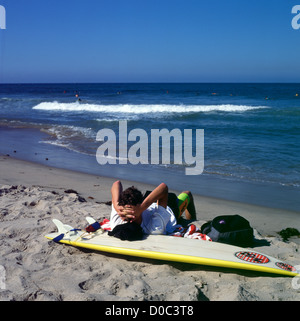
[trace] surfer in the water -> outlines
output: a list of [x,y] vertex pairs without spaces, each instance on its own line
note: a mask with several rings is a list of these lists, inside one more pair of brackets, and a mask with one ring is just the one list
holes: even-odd
[[[168,192],[168,186],[164,183],[162,183],[151,192],[147,192],[144,197],[139,190],[132,186],[123,191],[122,183],[119,180],[113,183],[111,190],[112,198],[112,210],[110,220],[112,230],[115,226],[129,222],[134,222],[140,225],[145,233],[150,234],[161,234],[172,233],[176,227],[177,221],[185,211],[185,216],[187,220],[192,220],[196,219],[196,215],[194,203],[192,195],[190,191],[184,191],[177,197]],[[170,203],[169,196],[173,196]]]
[[79,96],[78,92],[76,92],[75,96],[78,102],[81,102],[81,98]]

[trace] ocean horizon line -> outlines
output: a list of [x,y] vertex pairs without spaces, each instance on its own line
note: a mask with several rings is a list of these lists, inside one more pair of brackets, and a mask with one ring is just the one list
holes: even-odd
[[0,85],[30,85],[37,84],[44,85],[42,84],[49,85],[54,85],[58,84],[59,85],[63,84],[76,85],[85,84],[83,85],[94,84],[112,84],[116,85],[120,84],[124,84],[128,85],[133,84],[135,85],[140,84],[142,85],[147,84],[234,84],[242,85],[245,84],[276,84],[280,85],[285,84],[289,85],[290,84],[299,84],[300,86],[300,81],[298,82],[292,82],[288,81],[278,82],[279,81],[271,82],[254,81],[244,82],[213,82],[211,81],[207,82],[201,81],[203,82],[194,82],[190,81],[176,82],[142,82],[105,82],[102,81],[98,82],[16,82],[0,83]]

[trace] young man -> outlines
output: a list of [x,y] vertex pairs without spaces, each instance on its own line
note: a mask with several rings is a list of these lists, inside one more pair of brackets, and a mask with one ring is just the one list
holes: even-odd
[[176,206],[178,206],[178,213],[177,218],[168,204],[168,188],[166,184],[162,183],[151,192],[144,198],[141,192],[134,187],[131,187],[123,191],[122,183],[119,180],[113,183],[111,190],[112,198],[112,210],[110,220],[111,228],[113,229],[118,225],[130,222],[134,222],[138,224],[142,227],[144,233],[149,234],[167,234],[171,233],[176,229],[177,221],[185,210],[187,220],[195,219],[196,217],[195,209],[192,194],[188,191],[182,192],[178,197]]

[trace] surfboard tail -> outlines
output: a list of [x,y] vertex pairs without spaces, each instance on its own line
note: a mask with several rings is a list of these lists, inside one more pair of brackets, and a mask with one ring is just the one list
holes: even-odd
[[87,222],[90,224],[92,224],[96,222],[96,220],[91,217],[86,217]]
[[59,235],[54,238],[53,237],[53,241],[57,243],[63,239],[65,235],[71,231],[75,231],[77,229],[73,229],[73,227],[69,225],[64,224],[60,221],[56,219],[51,220],[53,221],[53,222],[56,226],[58,230]]
[[58,230],[59,235],[60,234],[64,234],[72,230],[73,228],[73,227],[62,223],[62,222],[57,219],[54,219],[52,220],[53,222],[56,226]]

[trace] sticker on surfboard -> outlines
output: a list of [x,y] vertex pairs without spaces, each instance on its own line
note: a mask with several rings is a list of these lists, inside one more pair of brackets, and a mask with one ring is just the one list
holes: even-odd
[[281,262],[276,262],[276,264],[275,262],[276,266],[282,269],[287,271],[294,272],[296,271],[296,268],[291,265]]
[[242,252],[236,252],[235,255],[238,258],[245,261],[253,263],[261,264],[265,264],[269,262],[270,261],[269,258],[264,255],[258,253],[245,251],[240,251]]

